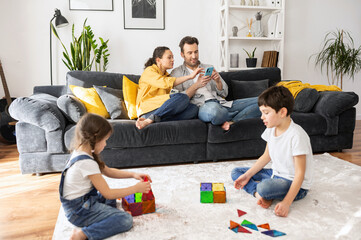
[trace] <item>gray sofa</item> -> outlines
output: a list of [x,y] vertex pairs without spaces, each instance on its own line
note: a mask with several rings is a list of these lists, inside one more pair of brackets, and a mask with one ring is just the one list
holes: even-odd
[[[260,119],[253,119],[243,120],[232,125],[230,131],[224,131],[220,127],[204,123],[197,119],[191,120],[154,123],[139,131],[135,126],[135,120],[123,119],[109,119],[114,128],[114,132],[102,154],[103,159],[108,166],[120,168],[142,166],[183,163],[195,163],[203,161],[212,161],[251,158],[260,156],[264,151],[265,143],[260,137],[265,127]],[[105,85],[111,89],[122,89],[123,74],[117,73],[91,72],[72,71],[67,73],[66,80],[67,85],[61,86],[38,86],[34,88],[33,96],[18,98],[11,104],[9,109],[11,116],[18,120],[16,127],[17,146],[19,153],[20,166],[22,174],[33,173],[41,173],[62,171],[69,156],[68,151],[76,122],[85,111],[85,107],[72,96],[68,86],[73,85],[88,87]],[[358,96],[352,92],[318,92],[313,89],[305,89],[298,94],[295,104],[295,111],[292,115],[292,119],[304,128],[311,138],[312,147],[314,152],[339,151],[352,148],[356,112],[354,106],[358,101]],[[257,96],[267,87],[275,84],[281,80],[280,68],[261,68],[250,70],[244,70],[233,72],[222,72],[221,76],[227,83],[229,87],[228,100],[245,97]],[[128,78],[137,83],[140,76],[125,74]]]

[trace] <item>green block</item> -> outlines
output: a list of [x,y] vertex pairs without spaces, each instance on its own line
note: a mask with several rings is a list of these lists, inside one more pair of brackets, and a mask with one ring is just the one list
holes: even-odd
[[135,193],[135,202],[138,202],[136,203],[141,202],[142,202],[142,193]]
[[211,191],[201,191],[201,200],[200,198],[201,203],[213,203],[213,192]]

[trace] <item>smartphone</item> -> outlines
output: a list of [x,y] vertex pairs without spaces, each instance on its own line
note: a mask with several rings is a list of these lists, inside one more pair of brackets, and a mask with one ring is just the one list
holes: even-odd
[[206,68],[204,76],[211,76],[214,69],[214,67],[210,67]]

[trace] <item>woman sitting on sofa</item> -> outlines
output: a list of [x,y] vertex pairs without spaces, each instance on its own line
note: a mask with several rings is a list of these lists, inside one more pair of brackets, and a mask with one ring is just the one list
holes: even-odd
[[154,122],[177,120],[183,120],[196,118],[198,113],[198,107],[195,105],[190,103],[188,95],[181,93],[170,93],[173,87],[195,77],[195,76],[203,70],[199,68],[189,75],[177,78],[175,77],[170,77],[167,71],[168,69],[172,69],[174,62],[173,55],[169,48],[164,46],[162,47],[158,47],[154,50],[153,55],[145,64],[145,69],[139,80],[139,84],[138,93],[136,101],[138,119],[136,122],[136,128],[141,129]]

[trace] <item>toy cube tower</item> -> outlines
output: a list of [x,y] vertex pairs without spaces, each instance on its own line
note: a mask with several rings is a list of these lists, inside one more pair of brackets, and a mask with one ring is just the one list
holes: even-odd
[[[122,206],[125,211],[130,211],[132,216],[136,216],[144,214],[149,213],[155,212],[155,199],[152,190],[150,190],[147,194],[137,193],[129,195],[123,198],[122,199]],[[145,182],[148,179],[144,179]]]
[[203,203],[225,203],[226,201],[226,188],[225,188],[223,183],[201,183],[200,186],[200,202]]

